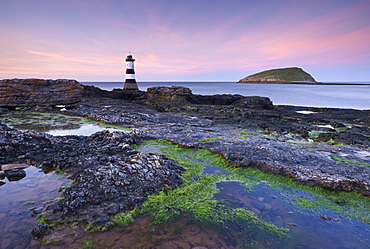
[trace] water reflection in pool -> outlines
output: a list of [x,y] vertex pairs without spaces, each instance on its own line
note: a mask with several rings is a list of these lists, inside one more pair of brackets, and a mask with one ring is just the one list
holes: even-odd
[[[238,208],[244,208],[251,211],[257,215],[257,217],[276,226],[289,228],[292,240],[289,247],[296,248],[369,248],[370,244],[368,237],[370,230],[370,225],[324,209],[317,212],[302,209],[292,204],[291,201],[292,196],[286,192],[278,189],[272,189],[262,183],[255,186],[252,192],[237,182],[223,182],[216,185],[220,191],[216,197],[219,201]],[[302,191],[301,194],[307,194]]]
[[60,197],[59,187],[68,185],[71,181],[53,172],[46,174],[41,170],[31,165],[29,168],[24,169],[27,176],[17,181],[9,181],[6,177],[1,181],[6,184],[0,185],[0,218],[1,222],[0,231],[0,248],[31,248],[38,248],[42,245],[33,240],[30,234],[31,229],[36,223],[36,216],[32,216],[32,215],[36,208],[41,207],[43,203]]
[[[53,135],[57,136],[74,135],[81,135],[88,136],[98,131],[104,130],[115,131],[124,131],[124,128],[118,128],[110,126],[81,117],[70,116],[56,113],[49,113],[27,112],[21,112],[19,113],[12,113],[0,115],[0,121],[1,121],[11,127],[21,130],[30,130],[40,132],[44,132]],[[131,129],[126,128],[127,131]]]

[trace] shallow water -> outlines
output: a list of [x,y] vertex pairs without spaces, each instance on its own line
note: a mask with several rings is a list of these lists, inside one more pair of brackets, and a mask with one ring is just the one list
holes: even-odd
[[125,130],[107,126],[103,126],[100,123],[79,117],[69,116],[61,114],[28,112],[24,112],[22,113],[15,113],[0,115],[0,120],[4,123],[11,127],[24,131],[28,130],[47,133],[56,136],[75,135],[79,135],[88,136],[96,132],[104,130],[113,131],[125,131]]
[[[26,177],[17,181],[10,181],[6,178],[0,180],[0,218],[1,222],[0,231],[0,249],[27,248],[38,248],[42,245],[31,238],[30,231],[36,224],[36,219],[37,215],[32,216],[34,209],[41,207],[44,202],[51,201],[56,198],[60,198],[59,187],[68,185],[71,181],[53,172],[45,173],[40,169],[32,166],[25,169],[26,173]],[[53,135],[81,135],[88,136],[95,132],[103,130],[115,131],[120,129],[109,127],[102,127],[95,123],[87,122],[84,118],[66,116],[58,114],[30,113],[26,112],[0,116],[1,121],[19,130],[29,130],[47,133]]]
[[[280,190],[270,188],[263,183],[258,185],[251,192],[236,182],[225,182],[217,185],[221,192],[217,196],[218,201],[226,201],[235,207],[244,208],[253,212],[262,220],[273,224],[279,227],[289,228],[292,239],[289,243],[289,248],[303,247],[304,248],[370,248],[370,242],[368,237],[370,230],[370,225],[366,223],[357,221],[336,213],[323,209],[317,212],[302,209],[290,203],[292,195]],[[295,191],[295,194],[307,196],[307,193]]]
[[[205,175],[224,175],[224,178],[216,183],[218,191],[213,197],[221,206],[247,210],[254,213],[260,220],[275,225],[276,227],[289,229],[288,238],[276,237],[261,233],[258,236],[249,228],[250,224],[237,222],[233,223],[227,223],[227,229],[225,225],[218,233],[225,235],[225,241],[238,240],[238,246],[243,247],[243,243],[248,248],[253,245],[257,248],[265,247],[270,248],[370,248],[369,234],[370,230],[370,224],[363,222],[345,214],[326,208],[325,204],[321,205],[320,202],[335,202],[335,191],[331,199],[330,191],[320,190],[316,193],[314,189],[307,192],[291,186],[298,186],[298,184],[278,185],[270,184],[268,180],[264,180],[269,174],[265,173],[261,175],[249,174],[248,170],[238,169],[238,173],[231,172],[226,168],[210,165],[209,161],[203,161],[204,168],[199,176],[192,179],[196,181],[202,181]],[[343,198],[337,206],[344,205],[354,213],[358,212],[360,216],[369,218],[370,214],[367,197],[361,197],[365,202],[364,206],[348,204],[350,199]],[[149,145],[140,147],[142,151],[148,152],[165,148],[160,145]],[[317,206],[309,208],[302,207],[296,204],[301,201],[315,202]],[[203,159],[193,158],[186,153],[182,158],[186,158],[198,164]],[[321,191],[329,193],[329,197],[318,201]],[[234,179],[237,174],[238,180]]]
[[53,200],[60,197],[59,188],[62,186],[67,186],[71,181],[60,175],[53,172],[45,173],[39,169],[31,165],[30,167],[25,169],[27,175],[23,179],[16,181],[10,181],[6,178],[0,181],[6,183],[0,186],[0,218],[1,222],[0,231],[0,248],[4,249],[19,248],[30,248],[31,244],[33,249],[42,246],[33,240],[30,234],[31,229],[36,225],[36,216],[32,216],[33,212],[37,207],[41,207],[43,203]]

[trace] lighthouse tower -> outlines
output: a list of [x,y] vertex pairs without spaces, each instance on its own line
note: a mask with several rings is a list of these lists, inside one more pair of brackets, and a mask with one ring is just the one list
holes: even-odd
[[134,90],[138,90],[138,87],[135,79],[134,62],[135,60],[131,54],[130,52],[127,56],[126,61],[126,78],[125,83],[123,88],[125,89]]

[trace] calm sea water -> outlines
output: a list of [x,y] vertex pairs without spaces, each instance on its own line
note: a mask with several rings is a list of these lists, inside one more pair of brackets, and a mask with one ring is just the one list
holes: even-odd
[[[145,91],[148,87],[159,86],[167,86],[178,85],[190,88],[194,94],[210,95],[219,94],[238,94],[246,96],[259,96],[268,97],[273,101],[274,105],[289,105],[300,106],[323,107],[341,108],[362,109],[370,109],[370,85],[313,85],[291,84],[243,84],[232,82],[138,82],[139,89]],[[123,88],[123,82],[80,82],[85,85],[93,85],[105,90],[111,90],[115,88]],[[361,82],[364,83],[370,84],[370,82]]]

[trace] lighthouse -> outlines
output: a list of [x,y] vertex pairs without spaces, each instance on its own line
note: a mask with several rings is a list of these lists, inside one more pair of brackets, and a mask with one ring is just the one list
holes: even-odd
[[134,90],[138,90],[138,87],[135,79],[134,62],[135,60],[131,54],[130,52],[127,56],[126,61],[126,78],[125,83],[123,88],[125,89]]

